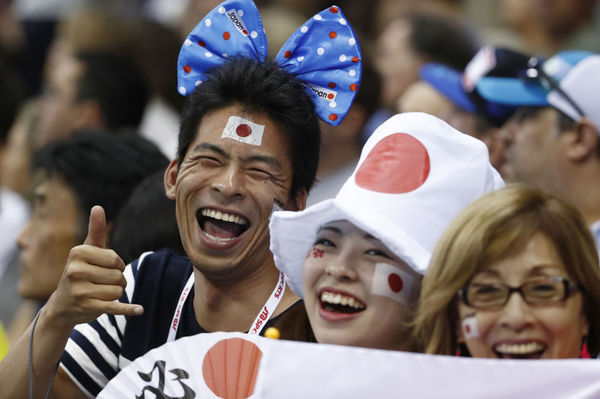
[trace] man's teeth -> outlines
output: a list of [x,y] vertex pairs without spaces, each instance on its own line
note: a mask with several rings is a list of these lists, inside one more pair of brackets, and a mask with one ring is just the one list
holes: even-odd
[[221,220],[227,222],[232,222],[240,225],[244,225],[249,222],[244,218],[234,215],[222,212],[209,209],[202,209],[202,214],[203,216],[212,218],[217,220]]
[[323,291],[320,298],[321,302],[337,305],[349,306],[349,307],[360,310],[365,308],[364,304],[361,303],[353,298],[342,295],[338,293],[334,293]]
[[503,343],[498,345],[494,348],[496,352],[503,354],[512,355],[523,355],[536,353],[541,351],[545,348],[542,344],[535,342],[528,342],[530,343],[515,344]]
[[214,241],[221,242],[227,242],[232,240],[236,238],[230,238],[216,237],[206,232],[203,233],[209,238]]

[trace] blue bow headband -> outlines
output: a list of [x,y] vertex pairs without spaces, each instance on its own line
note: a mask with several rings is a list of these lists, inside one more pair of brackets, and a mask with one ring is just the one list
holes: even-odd
[[[362,72],[361,53],[354,33],[339,7],[332,6],[315,15],[294,32],[279,51],[275,61],[280,68],[295,76],[306,85],[306,90],[313,102],[318,116],[324,121],[335,126],[339,125],[351,106],[359,86]],[[191,94],[197,85],[206,79],[206,72],[224,62],[228,56],[241,56],[264,62],[267,56],[267,40],[260,16],[253,0],[227,0],[218,6],[202,19],[186,39],[181,49],[178,60],[178,92],[183,95]]]

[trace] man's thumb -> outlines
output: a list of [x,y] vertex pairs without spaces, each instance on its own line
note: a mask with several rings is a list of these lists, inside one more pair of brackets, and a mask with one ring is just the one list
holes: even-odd
[[101,206],[97,205],[92,208],[90,212],[90,216],[88,228],[88,233],[86,238],[84,244],[98,247],[105,248],[106,244],[105,234],[106,226],[106,219],[104,210]]

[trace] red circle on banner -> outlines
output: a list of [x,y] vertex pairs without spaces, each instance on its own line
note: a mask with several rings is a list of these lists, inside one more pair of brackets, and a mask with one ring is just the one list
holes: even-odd
[[223,36],[224,40],[229,40],[230,38],[230,33],[226,31],[226,32],[223,33]]
[[242,32],[244,35],[248,35],[248,34],[247,30],[242,30]]
[[240,338],[232,338],[222,340],[216,343],[206,352],[202,364],[202,375],[207,386],[217,397],[232,399],[244,399],[249,397],[253,394],[262,356],[262,352],[258,346],[251,342]]
[[401,277],[397,274],[395,273],[391,273],[388,277],[388,284],[390,288],[393,292],[397,293],[401,291],[403,287],[403,281]]
[[466,324],[465,327],[465,331],[468,335],[469,334],[471,333],[471,329],[469,324]]
[[252,130],[250,126],[246,124],[241,124],[237,126],[236,130],[236,134],[241,137],[248,137],[252,132]]
[[408,193],[418,188],[427,180],[430,170],[430,158],[426,148],[421,142],[411,135],[404,133],[394,133],[380,140],[370,152],[356,173],[355,182],[360,187],[372,191],[393,194]]
[[333,93],[329,93],[327,96],[328,99],[331,100],[334,98],[334,94]]

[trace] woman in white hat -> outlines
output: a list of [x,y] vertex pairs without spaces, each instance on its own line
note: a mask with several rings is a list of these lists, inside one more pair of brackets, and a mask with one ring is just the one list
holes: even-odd
[[459,132],[435,117],[421,113],[407,113],[394,116],[380,126],[365,144],[356,169],[335,198],[321,202],[300,212],[283,211],[274,213],[271,220],[271,249],[274,254],[276,266],[284,273],[292,290],[304,299],[309,319],[318,342],[386,349],[414,350],[407,325],[412,319],[419,295],[421,278],[428,264],[435,243],[450,221],[469,203],[487,192],[503,186],[501,178],[489,163],[487,147],[482,142]]

